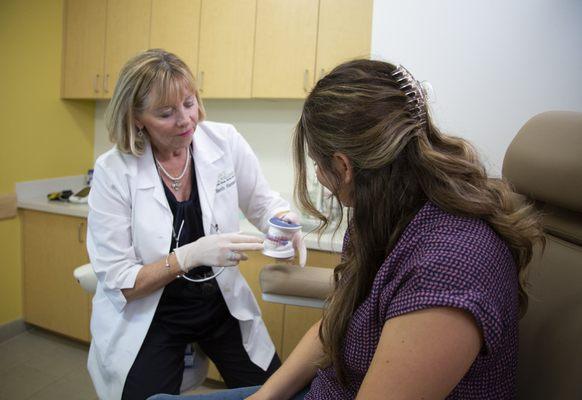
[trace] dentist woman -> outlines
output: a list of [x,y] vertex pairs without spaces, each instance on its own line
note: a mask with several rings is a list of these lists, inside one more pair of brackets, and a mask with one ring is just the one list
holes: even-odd
[[155,393],[179,394],[184,366],[184,351],[188,343],[196,342],[216,365],[229,388],[262,384],[279,367],[280,362],[261,316],[255,298],[236,265],[246,258],[244,251],[262,250],[262,240],[239,233],[239,208],[259,230],[266,232],[269,218],[277,216],[293,220],[297,215],[288,212],[289,204],[269,189],[256,157],[243,137],[230,125],[204,121],[205,112],[191,72],[185,64],[173,54],[160,50],[149,50],[134,57],[123,68],[106,114],[106,120],[111,140],[116,146],[96,160],[93,185],[89,199],[88,234],[88,252],[98,279],[91,321],[92,341],[89,354],[88,367],[99,397],[105,399],[144,399]]

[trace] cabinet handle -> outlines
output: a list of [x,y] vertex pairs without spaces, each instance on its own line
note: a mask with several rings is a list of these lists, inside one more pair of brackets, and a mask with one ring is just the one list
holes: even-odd
[[307,68],[304,73],[303,88],[306,93],[309,92],[308,81],[309,75],[309,71]]
[[78,239],[79,243],[84,243],[83,233],[84,223],[85,222],[80,222],[78,228]]
[[104,80],[104,92],[107,93],[109,92],[108,89],[109,74],[106,74]]
[[198,75],[199,91],[202,92],[204,91],[203,85],[204,81],[204,71],[200,71]]
[[94,91],[95,93],[99,93],[98,83],[100,75],[101,74],[97,74],[95,75],[94,84]]

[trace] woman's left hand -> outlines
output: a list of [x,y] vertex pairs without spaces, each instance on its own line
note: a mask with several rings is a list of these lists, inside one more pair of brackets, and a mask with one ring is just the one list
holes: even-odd
[[[305,267],[306,261],[307,251],[305,243],[303,239],[303,235],[301,229],[300,231],[295,232],[292,239],[293,246],[298,257],[300,267]],[[297,225],[301,225],[301,221],[299,216],[295,213],[291,211],[286,211],[277,216],[278,218],[284,221]]]

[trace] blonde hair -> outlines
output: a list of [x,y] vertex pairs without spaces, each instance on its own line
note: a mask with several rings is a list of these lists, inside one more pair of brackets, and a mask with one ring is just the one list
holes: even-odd
[[199,121],[205,119],[205,111],[192,73],[186,64],[174,54],[161,49],[151,49],[136,55],[125,64],[121,71],[111,100],[105,114],[105,119],[110,141],[116,144],[121,152],[138,156],[143,154],[147,138],[145,134],[139,134],[135,122],[135,117],[151,106],[148,102],[148,95],[153,92],[158,96],[156,103],[161,104],[166,104],[181,95],[185,89],[194,93],[197,100]]
[[341,383],[345,385],[348,379],[343,361],[342,345],[348,325],[354,312],[369,294],[376,273],[408,224],[427,200],[452,214],[478,218],[486,221],[505,242],[513,255],[519,280],[518,294],[521,311],[525,314],[528,298],[525,288],[527,264],[531,261],[533,244],[543,240],[540,217],[531,206],[513,203],[511,189],[505,181],[489,179],[473,148],[467,141],[441,133],[427,114],[426,123],[420,123],[408,106],[409,99],[394,78],[395,66],[384,61],[356,60],[340,65],[319,81],[306,100],[294,137],[294,157],[297,173],[295,193],[300,205],[327,225],[328,221],[314,206],[307,190],[306,163],[307,150],[331,184],[334,195],[338,192],[339,179],[332,166],[332,155],[337,152],[345,154],[351,162],[354,170],[354,186],[351,193],[350,238],[343,260],[334,270],[335,287],[324,312],[319,334],[324,349],[323,367],[332,364]]

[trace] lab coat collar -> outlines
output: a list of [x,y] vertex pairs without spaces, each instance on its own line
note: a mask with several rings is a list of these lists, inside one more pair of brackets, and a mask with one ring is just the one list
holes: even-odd
[[136,188],[139,190],[154,188],[153,196],[155,200],[159,202],[165,209],[170,210],[165,193],[162,186],[162,182],[159,176],[155,163],[152,150],[150,143],[146,141],[145,149],[143,155],[137,158],[137,184]]
[[224,154],[223,150],[211,139],[209,127],[203,122],[198,125],[193,136],[193,148],[194,160],[209,165],[218,159],[222,158]]
[[204,123],[200,123],[194,133],[193,144],[193,156],[199,189],[199,195],[203,218],[203,223],[206,234],[211,233],[211,225],[218,223],[214,214],[213,206],[216,193],[216,186],[219,174],[223,168],[221,161],[224,154],[223,150],[214,142],[207,131],[208,127]]
[[[203,224],[206,232],[209,233],[211,224],[216,223],[213,208],[214,200],[216,193],[216,186],[219,174],[223,169],[220,161],[224,155],[223,151],[212,139],[207,131],[208,127],[204,123],[200,123],[197,127],[194,133],[192,148],[192,152],[199,189],[202,189],[202,193],[199,193],[203,217]],[[170,210],[155,163],[150,142],[146,142],[144,153],[142,156],[137,158],[137,190],[143,190],[154,187],[153,197],[166,209]]]

